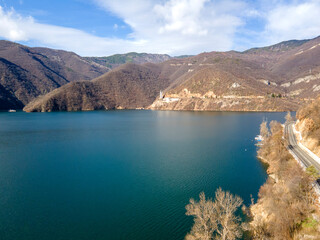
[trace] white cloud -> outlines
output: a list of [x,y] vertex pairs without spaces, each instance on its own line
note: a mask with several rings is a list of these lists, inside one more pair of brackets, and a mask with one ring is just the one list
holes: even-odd
[[31,17],[23,17],[15,12],[13,9],[6,11],[0,6],[0,36],[11,41],[30,41],[38,43],[40,47],[43,46],[72,51],[82,55],[92,55],[99,56],[112,53],[110,49],[121,52],[127,49],[125,46],[131,46],[137,44],[134,42],[130,42],[122,39],[102,38],[84,32],[76,29],[38,23]]
[[294,1],[293,3],[285,4],[281,4],[277,5],[267,13],[266,19],[267,23],[263,35],[270,43],[276,43],[280,41],[294,39],[303,39],[312,38],[320,35],[320,20],[319,16],[320,10],[320,1],[316,0],[309,1],[300,2]]
[[[318,16],[320,11],[320,0],[294,1],[289,3],[285,1],[269,0],[260,0],[249,5],[245,0],[121,0],[91,0],[104,9],[107,13],[115,15],[126,23],[126,28],[131,28],[131,33],[125,38],[99,37],[77,29],[40,23],[31,16],[22,16],[13,9],[5,10],[0,5],[0,37],[13,41],[32,42],[39,46],[43,46],[73,51],[81,55],[92,56],[101,56],[134,51],[140,52],[167,53],[172,55],[187,54],[197,54],[204,51],[221,51],[230,50],[242,44],[241,48],[261,46],[291,39],[311,38],[320,34],[320,20]],[[245,25],[246,21],[254,22],[256,18],[260,23],[265,21],[265,26],[254,30]],[[124,26],[122,25],[114,24],[112,34]]]
[[[30,16],[22,16],[13,9],[9,10],[4,10],[0,5],[0,37],[14,41],[19,41],[34,42],[41,46],[63,49],[75,52],[82,55],[95,55],[100,56],[133,51],[144,52],[167,53],[172,55],[183,54],[196,54],[204,51],[219,50],[228,50],[232,48],[233,44],[233,38],[238,26],[243,24],[239,13],[246,5],[236,0],[127,0],[118,1],[110,0],[92,0],[107,11],[119,17],[130,27],[132,31],[125,39],[113,38],[103,38],[76,29],[39,23],[35,19]],[[119,25],[114,25],[114,29],[118,29]]]
[[174,0],[166,2],[163,6],[159,4],[155,5],[154,9],[160,19],[163,19],[164,25],[159,27],[159,34],[167,34],[173,32],[178,32],[184,35],[197,35],[204,36],[208,34],[208,31],[205,26],[206,19],[203,19],[200,14],[204,7],[205,3],[209,3],[209,0]]
[[165,1],[157,0],[135,0],[137,1],[127,0],[118,1],[110,0],[95,0],[95,2],[101,6],[107,11],[111,12],[124,20],[131,28],[133,32],[127,37],[142,42],[147,51],[158,52],[165,52],[171,54],[196,54],[204,51],[221,50],[230,50],[233,45],[233,38],[238,26],[243,24],[240,15],[241,11],[245,9],[245,4],[240,1],[228,0],[218,0],[214,1],[210,0],[169,0]]
[[[20,41],[27,40],[27,37],[25,33],[21,28],[20,26],[24,21],[24,19],[20,16],[15,14],[14,10],[12,9],[6,13],[3,10],[1,6],[0,7],[0,34],[7,39],[14,41]],[[28,17],[27,21],[32,21],[32,19]]]

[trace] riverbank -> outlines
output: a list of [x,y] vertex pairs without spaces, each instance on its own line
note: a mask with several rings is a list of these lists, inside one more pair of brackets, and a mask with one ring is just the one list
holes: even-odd
[[281,124],[277,122],[270,122],[270,130],[265,128],[261,131],[264,138],[263,143],[258,151],[258,155],[259,159],[268,165],[267,172],[269,176],[265,184],[260,188],[257,203],[252,205],[250,208],[253,219],[250,223],[255,239],[294,239],[319,239],[320,233],[320,227],[319,225],[320,217],[314,190],[312,184],[314,180],[311,175],[304,171],[300,165],[295,160],[286,148],[287,144],[283,137],[283,128]]

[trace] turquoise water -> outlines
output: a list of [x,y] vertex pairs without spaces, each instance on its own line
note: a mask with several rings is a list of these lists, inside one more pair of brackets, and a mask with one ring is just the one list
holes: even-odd
[[0,113],[0,239],[9,240],[51,240],[153,239],[182,239],[191,228],[192,218],[185,215],[185,206],[191,197],[196,198],[201,191],[212,198],[217,186],[241,196],[246,204],[250,204],[250,193],[256,199],[259,188],[265,181],[266,175],[262,165],[256,158],[256,150],[253,140],[259,131],[259,125],[263,118],[280,120],[284,118],[285,113],[211,113],[148,111],[101,111],[101,112],[51,113]]

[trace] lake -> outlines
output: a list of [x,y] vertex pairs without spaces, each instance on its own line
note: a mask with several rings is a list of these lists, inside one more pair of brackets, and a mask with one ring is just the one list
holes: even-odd
[[241,196],[246,204],[250,205],[250,194],[255,200],[260,187],[265,181],[267,176],[261,163],[257,160],[254,138],[259,132],[259,126],[263,119],[284,121],[285,113],[245,113],[146,111],[116,111],[37,113],[0,113],[0,240],[61,240],[168,239],[183,239],[192,226],[193,218],[185,215],[185,207],[191,197],[197,199],[200,192],[204,191],[208,197],[213,197],[216,189],[220,186],[224,189]]

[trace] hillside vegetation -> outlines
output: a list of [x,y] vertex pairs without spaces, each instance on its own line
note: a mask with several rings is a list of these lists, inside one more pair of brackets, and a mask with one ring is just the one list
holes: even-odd
[[1,91],[0,100],[0,109],[21,109],[27,104],[39,95],[43,95],[70,82],[81,80],[91,80],[101,75],[110,69],[97,64],[89,62],[74,53],[44,48],[31,48],[11,42],[0,40],[0,87]]
[[311,103],[300,108],[298,112],[297,113],[297,119],[299,120],[297,126],[298,130],[301,132],[302,136],[302,143],[315,153],[320,157],[320,98],[319,96],[316,100]]
[[169,84],[169,79],[161,76],[161,72],[158,66],[153,64],[141,65],[131,64],[127,64],[115,70],[110,72],[92,81],[84,81],[71,83],[53,91],[48,94],[37,99],[26,106],[24,110],[28,112],[33,111],[66,111],[120,109],[130,109],[143,108],[149,106],[159,93],[158,90],[163,88]]
[[315,179],[313,175],[303,170],[297,162],[287,150],[285,140],[282,138],[283,134],[283,128],[280,123],[274,121],[270,123],[270,133],[265,122],[261,126],[261,134],[264,138],[263,143],[257,154],[264,162],[268,164],[268,172],[269,176],[266,183],[260,189],[258,202],[250,207],[254,220],[250,223],[254,234],[254,239],[294,240],[315,239],[319,239],[320,233],[319,216],[317,198],[313,189],[312,185]]

